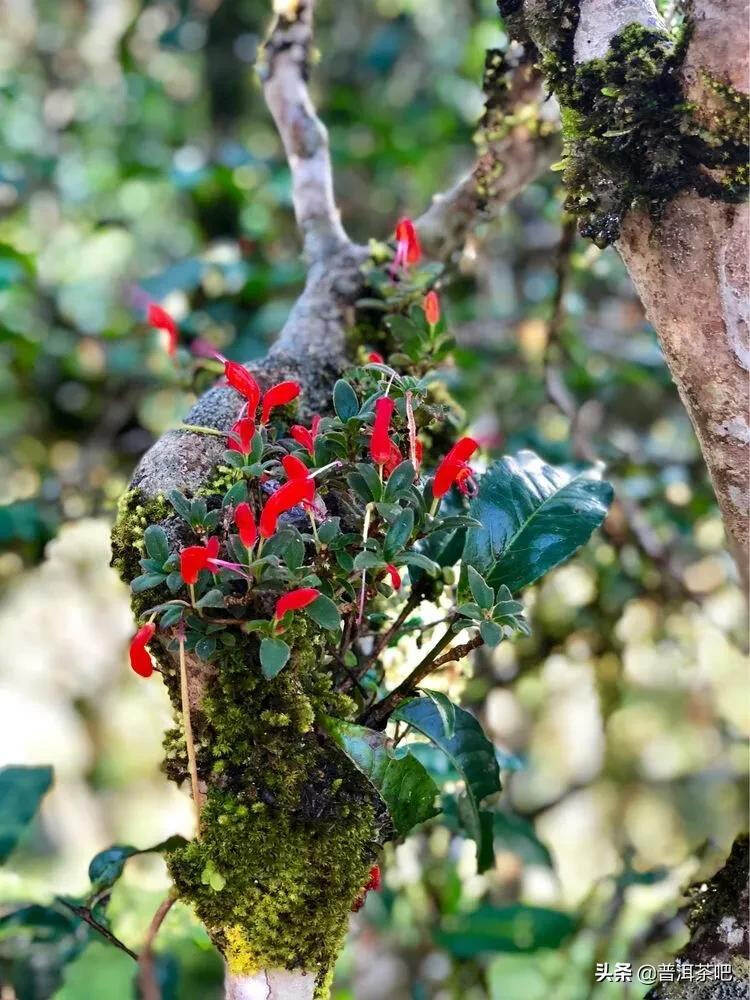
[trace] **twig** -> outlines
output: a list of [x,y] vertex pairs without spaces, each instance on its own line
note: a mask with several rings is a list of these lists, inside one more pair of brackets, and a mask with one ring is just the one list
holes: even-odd
[[364,718],[365,725],[375,728],[384,722],[399,703],[411,695],[418,684],[430,673],[435,669],[435,660],[450,642],[453,634],[450,625],[438,641],[403,682],[399,685],[384,698],[369,709]]
[[158,907],[150,923],[138,960],[139,966],[138,983],[142,1000],[161,1000],[161,992],[156,977],[153,953],[153,943],[169,911],[177,899],[177,891],[172,889]]
[[179,637],[179,652],[182,712],[188,762],[196,820],[196,837],[200,840],[201,832],[201,812],[196,757],[194,744],[190,708],[187,670],[185,654],[184,634],[181,630]]
[[[367,673],[374,662],[403,624],[411,613],[421,602],[421,597],[412,592],[401,612],[389,628],[383,633],[379,637],[364,665],[356,675],[358,680]],[[347,690],[353,685],[344,680],[342,690]]]
[[452,662],[456,662],[484,644],[484,640],[479,633],[465,643],[453,647],[446,653],[435,661],[433,665],[433,670]]
[[117,938],[107,927],[98,922],[87,907],[82,907],[67,900],[63,897],[56,897],[56,901],[67,908],[101,935],[110,943],[128,955],[136,961],[138,961],[138,955]]
[[326,129],[316,114],[307,89],[313,29],[314,0],[298,0],[276,16],[259,56],[258,70],[263,86],[265,98],[282,140],[291,172],[295,215],[304,240],[305,250],[310,262],[319,262],[331,256],[350,242],[342,227],[334,199],[332,172]]

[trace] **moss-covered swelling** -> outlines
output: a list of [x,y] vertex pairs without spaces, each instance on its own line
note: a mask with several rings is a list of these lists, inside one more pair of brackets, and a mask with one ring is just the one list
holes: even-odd
[[[294,651],[284,671],[270,681],[261,675],[257,638],[239,633],[200,672],[200,710],[191,712],[199,779],[206,790],[201,816],[201,836],[168,856],[168,865],[181,898],[192,903],[233,973],[250,974],[261,968],[299,968],[316,973],[317,995],[326,997],[332,966],[344,938],[352,904],[361,892],[381,844],[391,831],[383,801],[351,762],[315,725],[322,714],[351,719],[356,707],[346,695],[333,691],[331,671],[321,665],[320,639],[312,622],[298,616],[284,634]],[[148,502],[135,490],[123,496],[113,534],[113,563],[127,582],[137,574],[144,529],[156,520],[169,525],[168,505],[160,498]],[[179,723],[165,736],[165,772],[180,784],[189,776],[181,710],[179,666],[172,655],[154,641],[150,649],[158,662]],[[137,615],[163,595],[152,592],[132,598]],[[201,661],[191,661],[190,668],[195,677]]]
[[561,104],[564,148],[562,163],[567,194],[566,208],[579,219],[580,232],[602,248],[618,239],[624,215],[632,208],[644,209],[657,220],[667,204],[681,191],[694,190],[711,198],[732,202],[742,200],[747,193],[748,98],[720,81],[705,81],[713,92],[712,107],[697,109],[685,99],[681,71],[690,35],[689,25],[676,36],[633,23],[612,38],[606,57],[575,64],[574,45],[579,16],[577,0],[554,0],[534,5],[520,30],[518,5],[501,0],[500,7],[512,31],[528,31],[539,50],[542,71]]

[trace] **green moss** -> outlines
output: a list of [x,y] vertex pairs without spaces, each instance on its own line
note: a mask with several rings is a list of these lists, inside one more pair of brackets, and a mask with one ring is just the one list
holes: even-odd
[[[330,674],[322,665],[315,634],[308,635],[304,619],[292,624],[285,638],[294,646],[290,662],[272,682],[261,677],[255,640],[249,638],[218,662],[218,675],[203,703],[205,718],[198,756],[199,773],[210,783],[202,815],[202,837],[170,855],[169,868],[182,898],[191,902],[234,971],[247,974],[264,967],[301,968],[315,972],[322,984],[346,934],[350,907],[366,880],[387,826],[382,801],[346,757],[315,728],[313,719],[322,712],[352,717],[355,705],[347,697],[332,693]],[[172,776],[177,780],[185,776],[186,763],[178,732],[169,736]],[[225,878],[220,892],[204,883],[207,866]]]
[[526,27],[541,53],[541,68],[561,103],[564,149],[562,164],[567,192],[565,208],[578,217],[580,231],[602,248],[619,238],[623,217],[632,207],[644,209],[656,220],[676,194],[689,189],[722,201],[737,202],[747,195],[747,97],[719,81],[711,81],[716,106],[700,113],[686,101],[681,82],[681,68],[689,38],[689,27],[677,37],[632,23],[612,39],[607,57],[575,65],[573,51],[578,18],[578,0],[549,0],[526,15]]
[[148,498],[137,488],[124,493],[118,502],[116,519],[111,534],[111,543],[112,557],[110,565],[114,567],[124,582],[128,583],[141,572],[139,561],[143,554],[143,534],[148,524],[157,523],[166,517],[170,508],[162,496]]

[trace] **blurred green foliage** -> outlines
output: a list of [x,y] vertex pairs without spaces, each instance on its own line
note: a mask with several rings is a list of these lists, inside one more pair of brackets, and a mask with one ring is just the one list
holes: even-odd
[[[533,636],[476,657],[472,670],[446,674],[441,683],[479,713],[504,750],[506,822],[496,822],[496,868],[477,876],[473,850],[457,833],[429,828],[387,855],[384,891],[370,894],[339,967],[336,998],[380,997],[607,1000],[619,987],[592,982],[595,961],[662,961],[685,934],[674,917],[682,883],[714,867],[747,814],[743,607],[694,435],[617,255],[576,240],[562,262],[559,178],[551,173],[530,186],[497,222],[483,225],[465,249],[443,301],[460,343],[446,381],[494,456],[529,446],[554,464],[580,459],[583,449],[606,461],[617,499],[602,535],[528,594]],[[79,3],[74,0],[39,0],[6,8],[0,51],[0,577],[5,593],[0,683],[8,693],[0,733],[2,763],[56,763],[57,783],[48,804],[0,876],[0,900],[14,902],[85,890],[87,858],[114,842],[153,843],[186,823],[157,771],[166,703],[125,675],[122,644],[128,629],[127,598],[106,572],[105,524],[139,454],[185,412],[196,387],[178,380],[156,334],[143,325],[143,303],[152,295],[178,315],[187,345],[201,337],[238,359],[261,355],[281,325],[304,277],[290,203],[289,173],[251,68],[270,10],[261,0]],[[485,46],[505,44],[492,0],[391,0],[335,5],[328,0],[317,19],[320,60],[312,87],[330,132],[342,216],[354,238],[387,237],[399,212],[417,213],[471,161],[471,134],[483,100],[478,86]],[[220,995],[221,969],[207,938],[186,909],[175,906],[163,930],[165,995],[190,1000]],[[115,889],[108,913],[119,937],[136,948],[167,884],[158,862],[134,860]],[[133,962],[106,943],[89,944],[67,971],[58,999],[131,995]],[[576,916],[570,937],[553,927],[553,950],[519,954],[505,916],[520,902]],[[555,374],[578,410],[574,423],[547,395],[545,372]],[[568,268],[564,318],[552,344],[549,325],[560,272]],[[422,758],[441,787],[456,779],[425,749]]]

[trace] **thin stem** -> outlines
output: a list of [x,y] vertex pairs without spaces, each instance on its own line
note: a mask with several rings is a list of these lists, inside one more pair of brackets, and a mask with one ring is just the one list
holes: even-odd
[[56,897],[55,901],[68,909],[95,930],[113,945],[128,955],[137,962],[138,960],[138,955],[128,947],[106,927],[98,922],[87,907],[78,905],[71,902],[62,897]]
[[320,540],[317,529],[314,516],[311,510],[308,507],[308,514],[311,525],[312,530],[316,545],[316,547],[320,547]]
[[155,973],[155,967],[153,957],[153,943],[169,911],[178,898],[176,890],[172,889],[158,907],[150,923],[138,960],[139,965],[138,980],[138,985],[140,989],[141,1000],[161,1000],[161,991]]
[[197,425],[185,423],[180,424],[180,430],[190,431],[191,432],[224,438],[227,437],[227,432],[218,430],[219,429]]
[[[371,727],[384,722],[399,703],[411,695],[418,684],[430,673],[435,669],[435,663],[439,655],[450,642],[453,634],[450,625],[445,632],[437,642],[404,681],[367,712],[364,724]],[[451,625],[455,619],[451,617]]]
[[198,776],[190,710],[188,680],[185,653],[184,634],[181,633],[179,639],[179,651],[182,713],[189,770],[192,789],[192,794],[196,817],[196,836],[199,841],[201,834],[200,813],[200,801],[198,785]]
[[[366,590],[366,576],[367,570],[363,569],[362,574],[358,611],[357,622],[359,626],[363,620]],[[366,507],[363,529],[363,551],[365,551],[365,546],[368,536],[372,511],[372,504],[368,503]],[[381,483],[382,481],[382,465],[380,469]]]

